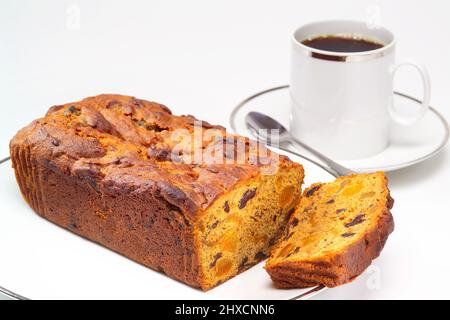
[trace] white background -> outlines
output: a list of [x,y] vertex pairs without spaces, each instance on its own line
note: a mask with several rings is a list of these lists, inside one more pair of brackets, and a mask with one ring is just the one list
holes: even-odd
[[[424,62],[428,68],[432,79],[432,105],[450,120],[450,5],[448,1],[360,1],[230,1],[110,1],[48,1],[0,0],[0,158],[8,156],[8,143],[18,129],[44,114],[50,106],[101,93],[122,93],[167,104],[176,114],[193,114],[202,119],[225,125],[231,108],[244,98],[263,89],[287,83],[288,77],[290,35],[295,28],[310,21],[335,18],[346,18],[362,20],[375,19],[394,32],[398,39],[397,57],[415,57]],[[396,200],[393,212],[397,228],[390,238],[382,255],[367,272],[351,284],[327,291],[315,298],[332,299],[449,298],[450,245],[450,175],[449,152],[447,147],[441,154],[421,164],[389,174],[392,192]],[[401,72],[396,82],[396,89],[421,97],[419,77],[407,70]],[[79,25],[74,17],[79,9],[80,15]]]

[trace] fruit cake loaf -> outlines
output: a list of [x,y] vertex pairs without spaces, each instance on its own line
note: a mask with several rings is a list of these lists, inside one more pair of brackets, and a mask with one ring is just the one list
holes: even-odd
[[[191,116],[174,116],[164,105],[119,95],[100,95],[77,102],[52,107],[44,117],[35,121],[17,133],[10,144],[11,157],[17,180],[24,198],[39,215],[75,233],[109,248],[142,264],[192,286],[206,290],[219,284],[260,261],[270,254],[271,247],[282,232],[298,201],[303,179],[303,168],[286,157],[275,154],[245,138],[227,134],[224,128],[200,122],[204,134],[196,135],[196,119]],[[207,155],[218,161],[204,161]],[[194,161],[199,153],[202,161]],[[242,150],[235,150],[239,146],[243,146]],[[220,155],[226,160],[220,162]]]
[[358,174],[338,178],[334,182],[314,184],[304,191],[296,212],[292,215],[284,236],[275,247],[265,267],[277,287],[283,288],[300,287],[309,287],[321,284],[328,287],[333,287],[349,282],[362,273],[380,253],[389,235],[394,230],[394,223],[390,210],[394,204],[387,186],[387,179],[382,172],[371,174]]

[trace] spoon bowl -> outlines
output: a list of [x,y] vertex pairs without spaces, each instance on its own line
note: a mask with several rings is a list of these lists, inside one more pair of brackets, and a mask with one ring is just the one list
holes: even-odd
[[246,125],[249,130],[253,135],[259,139],[263,139],[267,141],[271,141],[271,145],[284,143],[289,141],[291,137],[289,131],[280,123],[274,119],[267,115],[257,112],[251,112],[246,115],[245,120]]

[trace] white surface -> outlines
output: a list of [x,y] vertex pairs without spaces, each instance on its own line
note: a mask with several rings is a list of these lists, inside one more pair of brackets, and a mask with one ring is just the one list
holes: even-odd
[[[341,164],[358,172],[391,171],[410,166],[425,160],[441,151],[449,136],[449,124],[433,111],[429,111],[420,121],[412,125],[404,126],[392,123],[387,146],[384,150],[373,156],[354,160],[341,160],[334,158]],[[246,124],[246,117],[249,112],[257,111],[270,116],[278,121],[288,128],[290,120],[290,96],[288,88],[278,87],[266,92],[249,99],[244,99],[245,103],[237,105],[235,112],[230,120],[234,125],[236,132],[242,135],[253,137]],[[420,109],[420,104],[412,99],[396,94],[394,99],[397,105],[407,109]],[[292,151],[301,153],[315,160],[308,152],[294,145],[283,146]],[[327,155],[322,149],[316,149]]]
[[[279,290],[273,287],[270,278],[263,268],[264,262],[219,286],[205,293],[173,280],[157,272],[153,271],[122,256],[71,233],[41,218],[32,211],[22,198],[9,162],[0,165],[0,204],[3,208],[0,212],[0,249],[2,259],[0,265],[0,283],[2,287],[29,299],[202,299],[291,299],[312,289]],[[308,185],[315,181],[333,180],[333,175],[308,162],[302,161],[310,176],[304,183]],[[291,157],[297,161],[302,159]]]
[[[136,1],[50,0],[30,1],[2,0],[0,4],[0,79],[2,116],[0,120],[0,156],[7,156],[9,141],[16,130],[45,113],[49,106],[100,93],[113,92],[129,94],[166,103],[176,113],[191,113],[211,122],[226,124],[230,109],[248,95],[260,90],[288,82],[290,35],[299,25],[316,20],[340,18],[378,20],[395,34],[398,42],[397,53],[399,57],[413,56],[424,62],[430,72],[432,87],[431,104],[437,106],[446,117],[450,119],[450,64],[449,19],[450,3],[444,0],[426,1],[417,0],[267,1],[254,0],[190,1]],[[397,228],[389,239],[381,257],[374,262],[376,267],[349,285],[329,290],[316,297],[345,299],[422,298],[450,298],[449,287],[450,257],[449,242],[450,174],[449,147],[439,155],[421,164],[389,174],[392,192],[396,202],[393,212]],[[395,89],[421,97],[421,87],[415,72],[401,69],[395,82]],[[76,11],[76,4],[80,10],[80,29],[67,15]],[[63,275],[62,282],[70,275]]]

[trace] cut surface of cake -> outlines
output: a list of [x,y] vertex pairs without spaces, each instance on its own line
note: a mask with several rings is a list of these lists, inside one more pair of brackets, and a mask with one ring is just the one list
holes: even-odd
[[314,184],[304,191],[297,209],[290,219],[284,235],[278,242],[266,264],[265,268],[271,277],[275,286],[280,288],[307,287],[322,285],[329,287],[334,287],[349,282],[362,273],[381,252],[389,235],[394,230],[394,223],[390,210],[394,204],[387,185],[387,179],[384,173],[378,172],[371,174],[358,174],[341,177],[330,183],[320,183]]
[[[289,217],[298,201],[303,180],[303,167],[247,139],[228,134],[224,128],[199,121],[192,116],[176,116],[164,105],[121,95],[100,95],[77,102],[52,107],[46,115],[19,131],[10,144],[11,158],[20,189],[25,199],[39,215],[75,233],[109,248],[144,265],[166,274],[173,278],[204,290],[210,289],[252,266],[266,257],[282,232]],[[199,126],[203,134],[196,134]]]

